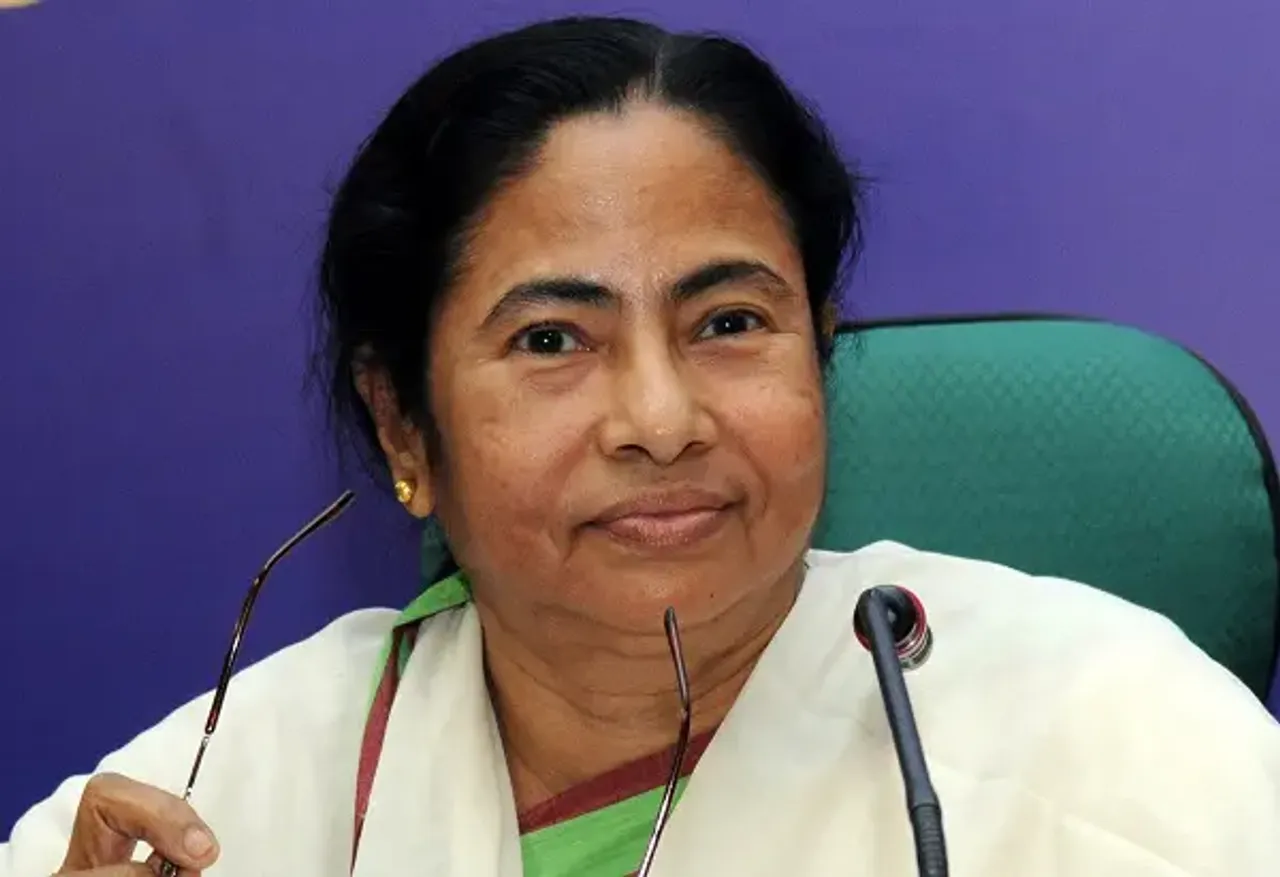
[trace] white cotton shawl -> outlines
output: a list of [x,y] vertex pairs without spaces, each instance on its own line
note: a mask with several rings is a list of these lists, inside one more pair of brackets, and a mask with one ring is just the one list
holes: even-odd
[[[660,847],[652,877],[731,874],[737,877],[910,877],[915,866],[900,777],[870,658],[852,638],[850,620],[859,594],[875,584],[897,584],[913,589],[927,607],[936,642],[930,662],[909,676],[910,695],[943,809],[953,877],[1273,877],[1280,874],[1280,728],[1252,694],[1161,617],[1080,584],[1025,575],[1003,567],[880,543],[850,554],[811,552],[809,574],[794,606],[689,780]],[[345,617],[314,637],[238,675],[193,802],[221,839],[222,858],[209,877],[289,874],[338,877],[349,874],[356,763],[376,659],[397,613],[375,609]],[[515,811],[500,738],[486,690],[479,625],[473,606],[435,615],[422,625],[392,712],[361,842],[355,877],[519,877],[522,873]],[[59,867],[84,779],[75,777],[24,817],[0,852],[0,877],[38,877]],[[102,767],[168,788],[179,788],[208,698],[184,707],[104,761]]]

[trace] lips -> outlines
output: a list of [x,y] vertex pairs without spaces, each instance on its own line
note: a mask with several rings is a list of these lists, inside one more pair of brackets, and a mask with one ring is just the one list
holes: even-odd
[[685,489],[642,494],[611,506],[591,522],[591,526],[620,541],[636,547],[653,548],[669,548],[693,545],[715,534],[728,518],[734,500],[725,494],[699,489]]

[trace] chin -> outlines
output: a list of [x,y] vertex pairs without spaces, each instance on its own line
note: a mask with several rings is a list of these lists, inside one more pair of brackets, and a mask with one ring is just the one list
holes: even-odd
[[646,556],[638,562],[615,562],[601,565],[599,571],[583,577],[591,583],[583,604],[594,604],[592,613],[610,626],[635,631],[662,631],[664,614],[668,608],[673,608],[683,629],[704,624],[730,612],[744,602],[771,602],[771,594],[786,579],[786,575],[761,575],[766,565],[753,563],[751,552],[741,550],[732,553],[683,558]]

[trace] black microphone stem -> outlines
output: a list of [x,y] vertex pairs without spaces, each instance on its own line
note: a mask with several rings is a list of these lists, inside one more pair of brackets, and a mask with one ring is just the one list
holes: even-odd
[[914,836],[919,877],[947,877],[948,867],[940,804],[930,778],[888,615],[889,608],[879,590],[874,588],[864,593],[855,610],[866,632],[887,717],[903,778],[908,812]]

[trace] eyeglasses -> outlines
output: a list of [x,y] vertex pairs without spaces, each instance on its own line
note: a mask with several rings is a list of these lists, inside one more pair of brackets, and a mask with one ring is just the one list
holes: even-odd
[[[272,554],[254,578],[242,605],[214,692],[213,699],[183,795],[184,802],[190,799],[212,736],[218,725],[227,693],[240,652],[245,630],[265,581],[276,564],[307,538],[339,517],[355,498],[354,492],[348,489],[332,503],[291,537]],[[174,863],[163,861],[159,873],[164,877],[177,877],[180,870]]]
[[[242,605],[214,692],[213,699],[182,798],[189,802],[212,737],[218,726],[229,686],[237,663],[245,631],[263,585],[276,564],[310,536],[338,518],[355,498],[354,491],[347,490],[279,547],[268,559],[254,578]],[[671,816],[691,737],[692,713],[689,683],[676,614],[672,607],[664,612],[664,628],[674,668],[681,715],[679,731],[672,764],[642,861],[635,877],[648,877],[664,830]],[[167,860],[161,862],[159,873],[163,877],[178,877],[180,868]]]
[[681,722],[672,764],[645,853],[635,877],[648,877],[663,832],[670,818],[676,792],[683,770],[691,734],[691,721],[692,713],[687,668],[684,658],[675,611],[669,607],[664,613],[664,627],[674,667],[681,712]]

